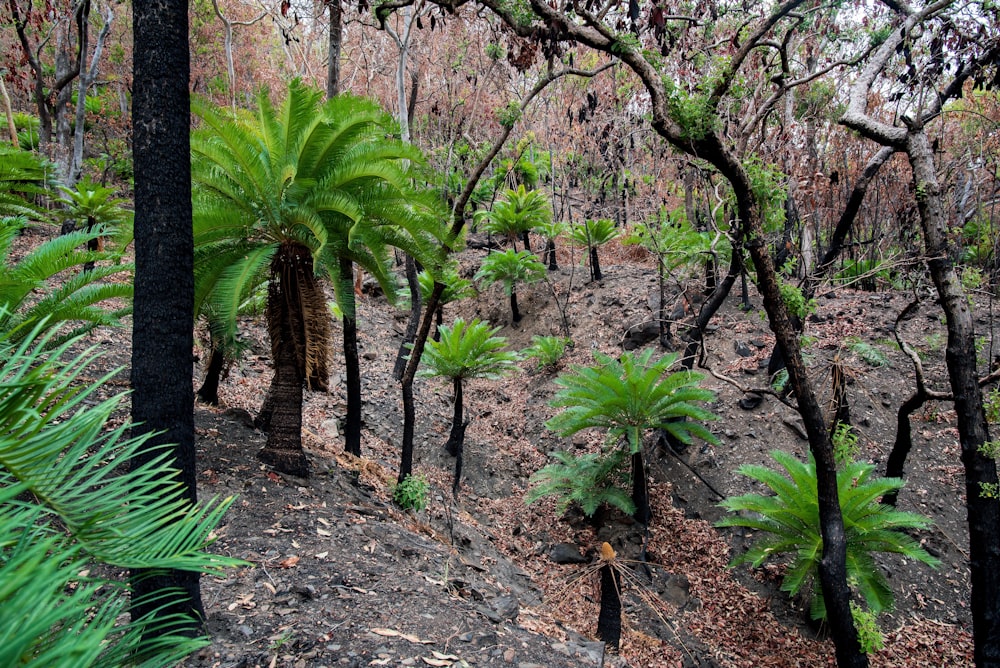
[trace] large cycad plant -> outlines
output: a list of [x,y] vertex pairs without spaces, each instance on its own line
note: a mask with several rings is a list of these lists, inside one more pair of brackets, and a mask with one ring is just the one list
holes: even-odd
[[649,520],[649,512],[642,444],[645,432],[656,427],[666,430],[681,442],[687,444],[698,438],[714,444],[718,441],[703,423],[718,417],[698,404],[714,400],[714,393],[699,386],[702,375],[689,371],[668,372],[677,359],[677,354],[667,355],[656,361],[651,361],[652,350],[647,350],[636,355],[625,351],[619,359],[594,351],[595,365],[586,367],[574,367],[571,372],[559,376],[555,382],[562,388],[552,401],[552,405],[563,409],[546,423],[546,427],[565,437],[589,428],[606,428],[614,444],[624,442],[631,459],[632,497],[636,520],[644,524]]
[[[213,317],[232,324],[247,294],[247,284],[267,279],[266,316],[275,372],[261,418],[269,438],[260,458],[280,471],[304,476],[308,469],[301,442],[301,412],[304,388],[327,390],[330,358],[331,318],[319,277],[330,276],[347,327],[354,323],[353,263],[360,265],[391,295],[396,287],[389,267],[391,245],[422,258],[430,255],[434,246],[433,232],[436,222],[426,205],[409,192],[406,164],[422,157],[416,149],[392,139],[393,121],[372,102],[344,95],[323,103],[323,94],[295,81],[282,102],[273,106],[265,91],[258,95],[257,112],[231,112],[197,100],[194,107],[202,125],[192,136],[196,262],[196,308],[211,301]],[[360,376],[348,373],[348,449],[352,451],[350,433],[360,442]],[[356,370],[356,349],[344,351],[353,356]]]
[[527,233],[535,228],[543,226],[552,219],[552,212],[548,197],[545,192],[537,190],[527,190],[522,184],[515,189],[509,189],[504,193],[503,198],[494,205],[491,211],[481,213],[477,215],[477,222],[481,222],[484,228],[491,233],[507,236],[511,241],[516,252],[516,237],[521,236],[525,244],[525,250],[531,251],[527,241]]

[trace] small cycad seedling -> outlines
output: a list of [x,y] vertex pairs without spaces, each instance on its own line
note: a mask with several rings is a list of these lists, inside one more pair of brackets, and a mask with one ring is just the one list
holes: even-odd
[[622,448],[603,453],[592,453],[576,456],[570,452],[558,451],[553,453],[556,463],[549,464],[534,474],[529,481],[536,485],[526,496],[527,503],[533,503],[546,496],[556,496],[558,511],[562,513],[574,506],[578,506],[587,517],[594,517],[602,506],[606,504],[616,508],[629,515],[635,512],[635,504],[624,490],[628,482],[628,473],[623,469],[628,455]]
[[[756,568],[765,561],[784,553],[791,554],[791,561],[780,588],[794,596],[810,583],[814,592],[810,613],[814,619],[825,619],[826,610],[817,575],[822,553],[822,539],[820,531],[815,461],[811,453],[805,464],[786,452],[772,451],[771,455],[786,473],[763,466],[744,465],[737,472],[765,484],[774,495],[750,494],[728,498],[721,505],[733,514],[719,521],[716,526],[743,527],[763,533],[751,549],[731,562],[730,567],[748,563]],[[873,478],[874,465],[864,462],[846,461],[837,475],[838,490],[847,542],[847,579],[864,598],[870,611],[875,614],[893,607],[893,593],[873,558],[875,552],[891,552],[936,567],[940,563],[903,530],[928,528],[932,522],[921,515],[896,510],[879,502],[880,497],[903,487],[903,480],[896,478]],[[745,511],[748,515],[736,514]]]
[[891,366],[891,362],[885,352],[878,347],[869,343],[863,341],[854,337],[848,338],[849,349],[863,361],[870,366],[876,368],[883,368]]
[[524,350],[525,356],[536,360],[538,369],[554,370],[565,354],[568,347],[572,344],[572,340],[564,337],[534,335],[531,340],[532,345]]

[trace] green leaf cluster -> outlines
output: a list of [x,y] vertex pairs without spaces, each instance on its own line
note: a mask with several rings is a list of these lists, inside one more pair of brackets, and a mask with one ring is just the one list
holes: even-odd
[[[122,397],[100,400],[95,396],[101,385],[81,381],[98,355],[91,350],[71,355],[72,341],[54,349],[40,326],[18,344],[7,334],[0,336],[0,485],[0,666],[37,665],[65,667],[130,665],[171,666],[208,640],[180,636],[180,619],[120,621],[130,601],[126,584],[88,573],[96,563],[123,569],[181,569],[220,574],[224,568],[243,563],[206,552],[213,531],[232,499],[191,506],[171,465],[172,455],[166,450],[147,464],[130,469],[128,463],[144,446],[149,437],[127,438],[128,424],[109,431],[105,427]],[[167,605],[177,593],[165,591],[153,603]]]
[[520,234],[546,225],[552,221],[552,212],[548,197],[544,191],[536,190],[527,190],[522,184],[515,189],[508,189],[490,211],[478,212],[475,218],[477,224],[481,224],[485,230],[493,234],[503,235],[512,238]]
[[44,159],[32,151],[15,149],[10,143],[0,142],[0,218],[21,216],[31,219],[40,220],[46,217],[45,211],[32,201],[34,196],[46,193],[45,187],[49,179],[51,168]]
[[521,283],[529,284],[544,280],[547,274],[546,266],[541,263],[535,255],[527,251],[515,251],[511,248],[501,252],[492,252],[485,257],[479,270],[474,276],[474,280],[490,283],[502,283],[505,292],[508,296],[515,292],[516,284]]
[[[811,454],[805,464],[786,452],[772,451],[771,455],[783,470],[754,465],[743,465],[737,472],[763,484],[771,491],[771,495],[751,494],[727,498],[721,505],[733,514],[718,522],[717,526],[742,527],[762,532],[751,549],[734,559],[730,566],[748,563],[755,567],[782,554],[790,554],[789,565],[782,583],[782,590],[794,595],[811,583],[813,592],[811,615],[818,620],[826,617],[826,610],[817,575],[822,553],[822,539],[820,530],[815,461]],[[903,531],[928,527],[932,522],[918,514],[900,511],[878,502],[885,494],[902,489],[902,479],[873,477],[874,465],[864,462],[846,462],[837,473],[838,490],[847,542],[847,581],[858,590],[874,614],[892,608],[893,593],[872,555],[878,552],[891,552],[936,567],[940,562]]]
[[631,453],[641,449],[643,433],[649,429],[660,427],[685,444],[691,444],[695,437],[714,444],[718,439],[701,423],[717,419],[716,415],[696,404],[714,401],[714,393],[699,386],[703,375],[686,370],[667,373],[677,359],[677,354],[666,355],[655,362],[651,361],[652,349],[636,354],[625,352],[617,359],[594,350],[595,365],[586,367],[574,366],[571,372],[559,376],[554,382],[562,388],[555,396],[551,405],[563,409],[546,423],[547,428],[565,437],[592,427],[607,429],[613,438],[626,438]]
[[564,337],[533,335],[531,341],[531,345],[523,351],[525,356],[537,360],[538,369],[554,369],[565,354],[568,346],[572,345],[572,340]]
[[450,379],[487,378],[498,378],[517,369],[516,363],[520,358],[517,353],[503,350],[508,343],[505,337],[496,336],[500,328],[491,328],[476,318],[469,323],[458,317],[451,326],[439,327],[440,341],[428,340],[421,360],[426,366],[417,375],[442,377]]
[[571,505],[578,505],[587,517],[592,517],[604,503],[630,515],[635,512],[635,506],[631,498],[624,490],[630,480],[624,468],[628,455],[623,449],[616,448],[608,452],[577,455],[563,451],[557,451],[552,454],[558,462],[547,465],[532,476],[530,482],[535,485],[526,496],[527,503],[533,503],[546,496],[557,496],[559,512],[565,512]]
[[401,509],[420,511],[427,507],[429,496],[429,484],[425,476],[409,474],[394,486],[392,493],[393,500]]
[[588,219],[581,223],[577,223],[570,226],[568,234],[571,241],[576,245],[588,248],[599,247],[618,237],[620,232],[611,219]]
[[[123,316],[131,312],[132,282],[128,279],[134,266],[121,262],[118,252],[80,250],[89,242],[105,234],[100,225],[89,231],[74,232],[45,241],[16,262],[11,259],[12,242],[27,223],[21,218],[0,218],[0,332],[5,332],[13,340],[21,340],[39,326],[60,332],[62,336],[48,340],[52,346],[100,326],[118,326]],[[88,263],[108,260],[110,264],[64,278],[57,287],[50,288],[49,283]]]

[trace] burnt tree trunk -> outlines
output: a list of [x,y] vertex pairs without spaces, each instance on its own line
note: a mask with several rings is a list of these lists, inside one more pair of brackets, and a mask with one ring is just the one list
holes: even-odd
[[928,268],[938,293],[945,314],[948,337],[946,363],[956,411],[962,461],[965,469],[967,509],[970,536],[971,606],[975,642],[974,657],[977,666],[1000,666],[1000,499],[984,493],[985,489],[998,484],[996,461],[979,450],[990,439],[977,372],[974,321],[970,306],[949,254],[947,215],[943,207],[943,194],[938,181],[932,148],[924,129],[910,129],[906,142],[925,242]]
[[410,298],[411,308],[406,330],[398,351],[393,371],[393,376],[397,381],[402,379],[410,349],[420,323],[422,310],[422,296],[418,278],[418,269],[416,261],[407,253],[404,262],[405,272]]
[[221,348],[217,345],[213,345],[209,354],[209,358],[203,383],[196,393],[198,398],[203,402],[212,406],[219,406],[219,401],[218,391],[222,374],[225,364],[225,356]]
[[631,454],[631,468],[633,481],[632,498],[635,508],[633,519],[638,523],[644,526],[648,525],[651,518],[651,510],[649,505],[648,486],[642,451],[640,450]]
[[453,380],[454,394],[454,408],[452,425],[449,437],[444,447],[450,456],[458,456],[463,444],[465,428],[464,422],[463,389],[463,382],[462,378],[456,378]]
[[601,600],[597,628],[597,637],[604,641],[609,648],[617,653],[620,645],[622,622],[621,618],[622,610],[620,592],[620,576],[611,564],[606,563],[600,567],[601,589]]
[[589,250],[589,256],[590,260],[592,277],[594,281],[601,281],[603,278],[598,253],[598,248],[595,246],[591,246]]
[[[135,173],[135,265],[131,384],[132,435],[159,432],[148,440],[131,463],[137,467],[161,455],[167,446],[178,473],[175,479],[164,481],[166,494],[172,493],[171,484],[179,482],[185,499],[194,504],[197,500],[191,360],[193,346],[194,294],[192,213],[189,147],[189,56],[187,3],[179,0],[166,0],[156,3],[138,1],[133,6],[133,33],[135,38],[132,123]],[[131,618],[136,621],[150,615],[173,632],[201,635],[205,616],[200,593],[200,574],[196,571],[135,569],[130,572],[132,591]]]
[[[345,384],[347,403],[347,415],[344,426],[345,436],[345,451],[356,456],[361,455],[362,402],[360,368],[357,339],[357,323],[353,301],[354,293],[349,289],[344,292],[347,299],[353,302],[344,310],[343,323],[343,344],[345,363]],[[340,258],[340,279],[350,281],[354,273],[353,264],[349,259]]]
[[517,295],[515,290],[512,290],[510,296],[510,303],[512,314],[512,320],[514,324],[518,323],[522,320],[522,316],[519,310],[517,300]]
[[[892,478],[903,478],[905,462],[912,448],[912,428],[910,420],[910,415],[923,406],[926,400],[926,394],[919,389],[901,405],[897,414],[897,428],[893,446],[887,460],[885,476]],[[890,492],[881,498],[883,504],[895,507],[897,503],[898,495],[898,490]]]

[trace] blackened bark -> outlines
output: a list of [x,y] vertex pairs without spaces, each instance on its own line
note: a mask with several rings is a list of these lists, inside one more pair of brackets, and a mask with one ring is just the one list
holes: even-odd
[[977,373],[974,322],[968,300],[949,255],[947,216],[943,208],[943,195],[938,181],[933,151],[925,131],[919,127],[908,132],[906,148],[910,161],[928,260],[927,264],[945,313],[948,336],[946,363],[956,410],[962,461],[965,469],[967,506],[970,540],[969,552],[972,590],[970,608],[973,616],[974,658],[977,666],[1000,666],[1000,499],[984,494],[985,487],[998,484],[996,461],[980,452],[981,446],[990,440]]
[[454,408],[452,425],[449,437],[445,445],[446,451],[452,456],[457,456],[464,440],[464,429],[463,420],[464,416],[463,397],[463,381],[460,377],[453,380],[454,396]]
[[742,235],[734,240],[730,266],[724,279],[717,285],[716,289],[703,303],[693,323],[684,333],[689,342],[685,349],[681,362],[682,366],[689,370],[693,368],[706,329],[711,320],[729,295],[737,277],[741,272],[743,267],[740,246]]
[[516,291],[512,290],[510,296],[510,307],[511,305],[513,323],[516,324],[520,322],[522,318],[521,314],[518,307]]
[[[193,245],[189,140],[189,52],[186,2],[179,0],[137,0],[133,6],[133,32],[135,40],[133,59],[133,157],[135,169],[135,264],[131,386],[133,435],[156,432],[132,461],[137,467],[162,454],[163,444],[172,444],[173,463],[179,474],[164,485],[180,481],[185,499],[196,503],[196,463],[194,436],[192,366],[194,308]],[[177,614],[181,616],[171,623],[178,632],[193,635],[202,634],[204,616],[198,572],[174,570],[152,572],[136,568],[130,575],[133,591],[131,614],[134,620],[151,614],[160,620]],[[177,593],[164,600],[163,595],[169,588]]]
[[601,281],[603,278],[598,255],[598,250],[596,246],[592,246],[589,250],[589,254],[591,266],[592,276],[595,281]]
[[621,635],[621,614],[620,577],[612,565],[606,563],[600,567],[601,587],[601,600],[597,628],[597,637],[604,641],[608,647],[614,651],[619,650]]
[[[343,323],[343,339],[345,363],[347,414],[344,427],[345,433],[345,451],[359,457],[361,452],[362,402],[360,369],[357,340],[357,323],[353,307],[344,310]],[[353,274],[353,264],[349,259],[340,258],[340,272],[342,280],[349,280]],[[348,289],[347,294],[348,299],[353,298],[353,294]]]
[[[910,421],[910,415],[924,405],[927,394],[919,389],[901,405],[897,414],[897,429],[893,447],[887,460],[885,476],[892,478],[903,478],[905,463],[912,446],[912,427]],[[883,496],[882,503],[891,506],[896,507],[898,496],[898,491],[893,491]]]
[[631,454],[631,464],[633,483],[632,498],[635,508],[633,519],[638,523],[645,526],[649,524],[651,517],[651,510],[649,504],[647,475],[645,469],[642,450]]
[[419,283],[417,263],[411,256],[407,254],[404,261],[405,273],[411,301],[411,308],[406,330],[398,351],[393,371],[393,376],[397,381],[402,379],[410,349],[420,323],[422,308],[422,296]]
[[543,254],[543,258],[547,265],[548,271],[555,271],[559,269],[556,256],[556,248],[554,240],[551,239],[547,239],[544,253]]
[[213,345],[211,349],[204,379],[202,385],[198,390],[196,394],[201,401],[209,405],[215,406],[219,406],[219,400],[218,391],[221,377],[224,367],[225,356],[222,350],[219,346]]

